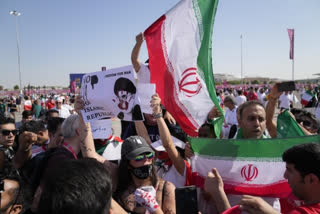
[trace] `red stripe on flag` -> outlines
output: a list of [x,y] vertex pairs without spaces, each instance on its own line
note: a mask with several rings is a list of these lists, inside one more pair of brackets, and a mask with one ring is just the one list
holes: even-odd
[[[290,195],[291,191],[291,189],[288,183],[286,182],[279,182],[281,183],[277,183],[266,186],[266,185],[262,186],[254,185],[243,186],[228,184],[224,184],[224,189],[227,195],[228,194],[234,194],[241,195],[245,194],[264,197],[286,198]],[[205,178],[197,173],[198,172],[193,172],[192,177],[192,184],[203,189]]]
[[150,82],[156,84],[156,91],[159,95],[163,103],[166,108],[174,117],[183,130],[189,135],[194,137],[198,135],[196,128],[185,113],[180,107],[179,102],[176,97],[178,97],[175,90],[175,84],[174,79],[172,73],[167,68],[172,65],[167,65],[165,58],[165,50],[162,49],[166,46],[161,42],[165,42],[163,36],[162,28],[166,17],[163,15],[147,29],[144,33],[145,38],[148,49],[149,58],[150,78]]

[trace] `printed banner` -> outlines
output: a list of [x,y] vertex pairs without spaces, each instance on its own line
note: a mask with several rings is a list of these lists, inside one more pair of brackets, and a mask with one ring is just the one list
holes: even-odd
[[139,98],[138,98],[136,86],[134,78],[134,71],[132,66],[123,66],[125,67],[116,68],[105,71],[96,72],[87,74],[83,77],[81,90],[81,94],[85,103],[85,107],[82,111],[83,117],[86,122],[90,122],[96,120],[118,116],[119,119],[128,121],[143,120],[143,116],[141,110]]

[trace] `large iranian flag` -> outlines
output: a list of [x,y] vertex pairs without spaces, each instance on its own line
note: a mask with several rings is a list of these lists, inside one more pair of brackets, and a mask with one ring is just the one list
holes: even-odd
[[[214,82],[212,66],[212,50],[211,46],[213,26],[218,0],[182,0],[174,7],[150,26],[144,33],[147,45],[149,56],[149,64],[151,75],[151,82],[156,84],[156,90],[167,110],[174,116],[185,132],[191,136],[197,136],[197,131],[201,125],[205,122],[207,115],[211,108],[215,105],[222,111],[217,100]],[[223,119],[218,120],[220,123],[219,128]]]
[[314,136],[291,138],[265,139],[253,140],[217,140],[198,138],[190,138],[191,146],[196,155],[192,159],[191,165],[193,173],[193,183],[199,187],[203,187],[204,179],[212,168],[217,168],[223,179],[225,190],[227,194],[246,194],[270,197],[285,198],[291,193],[291,189],[283,176],[286,168],[285,164],[282,160],[282,155],[284,151],[295,145],[305,143],[320,143],[320,135]]

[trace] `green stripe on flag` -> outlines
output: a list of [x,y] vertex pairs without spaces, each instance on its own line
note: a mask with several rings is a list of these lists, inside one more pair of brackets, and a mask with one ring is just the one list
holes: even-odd
[[[221,113],[223,115],[223,111],[221,108],[216,95],[213,72],[212,63],[212,38],[213,26],[217,9],[218,4],[219,0],[193,0],[193,4],[198,23],[199,27],[199,31],[201,40],[201,44],[197,60],[198,68],[198,73],[204,80],[211,99],[215,105]],[[219,138],[222,128],[222,124],[224,120],[223,116],[214,121],[214,127],[217,137]],[[198,13],[200,9],[200,14]]]
[[189,138],[189,141],[193,150],[195,154],[200,155],[210,156],[227,157],[240,157],[247,158],[251,157],[264,158],[277,158],[281,157],[283,152],[288,149],[295,145],[306,143],[320,143],[320,135],[313,135],[315,136],[310,136],[290,138],[251,139],[232,139],[228,140],[224,139],[197,138]]

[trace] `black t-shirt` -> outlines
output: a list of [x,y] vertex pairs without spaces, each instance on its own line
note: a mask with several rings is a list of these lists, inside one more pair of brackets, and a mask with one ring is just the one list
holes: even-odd
[[7,105],[9,106],[8,107],[10,108],[10,112],[16,112],[17,111],[17,107],[16,104],[11,103]]

